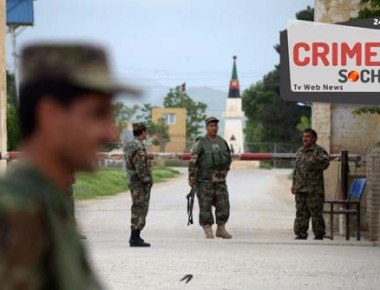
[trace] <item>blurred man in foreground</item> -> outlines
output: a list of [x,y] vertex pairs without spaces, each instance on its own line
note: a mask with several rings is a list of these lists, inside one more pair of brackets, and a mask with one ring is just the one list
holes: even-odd
[[129,89],[115,84],[111,77],[105,53],[100,47],[84,45],[42,44],[26,47],[22,53],[22,81],[19,110],[21,131],[23,142],[23,155],[17,167],[0,181],[0,289],[34,290],[43,289],[77,290],[92,289],[101,289],[88,260],[85,249],[78,234],[68,200],[66,191],[70,183],[68,176],[77,171],[92,171],[96,169],[98,151],[102,150],[103,146],[116,138],[116,131],[111,119],[111,103],[113,95]]

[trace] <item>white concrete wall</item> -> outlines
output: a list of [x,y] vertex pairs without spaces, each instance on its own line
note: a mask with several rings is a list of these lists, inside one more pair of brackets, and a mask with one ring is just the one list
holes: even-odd
[[[243,123],[244,116],[244,112],[242,110],[242,102],[241,98],[232,99],[234,98],[228,98],[226,105],[226,110],[224,114],[225,126],[224,133],[224,137],[227,142],[233,149],[233,153],[243,153],[244,151]],[[233,135],[236,140],[232,141],[231,139]]]

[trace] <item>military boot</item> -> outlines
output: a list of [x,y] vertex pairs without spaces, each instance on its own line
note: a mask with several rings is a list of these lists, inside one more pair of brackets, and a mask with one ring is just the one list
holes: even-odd
[[203,227],[206,237],[206,239],[213,239],[214,237],[212,229],[212,226],[210,225],[204,225]]
[[150,247],[150,243],[145,243],[144,239],[141,238],[140,233],[141,235],[141,230],[137,230],[137,239],[142,243],[144,243],[148,245],[148,247]]
[[139,234],[139,230],[132,230],[131,232],[131,236],[129,241],[130,247],[150,247],[150,245],[149,243],[145,243],[145,241],[140,238]]
[[231,239],[232,237],[227,231],[225,227],[225,224],[221,224],[217,226],[216,237],[219,237],[225,239]]

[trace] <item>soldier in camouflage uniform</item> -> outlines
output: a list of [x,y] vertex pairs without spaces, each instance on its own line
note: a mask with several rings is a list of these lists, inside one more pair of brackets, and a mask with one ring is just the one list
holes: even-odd
[[96,290],[102,288],[97,279],[88,260],[85,247],[78,234],[66,192],[69,185],[68,176],[77,171],[93,171],[97,162],[97,153],[108,143],[117,138],[116,129],[112,122],[112,98],[115,93],[129,89],[115,84],[109,70],[105,52],[100,47],[77,44],[36,44],[23,49],[21,58],[22,78],[19,109],[20,125],[23,142],[23,156],[17,163],[0,181],[0,290],[32,290],[49,289],[72,290]]
[[215,117],[210,117],[205,120],[207,134],[206,136],[198,138],[191,152],[191,157],[189,165],[189,185],[192,187],[196,186],[196,191],[200,209],[199,222],[203,228],[207,239],[214,238],[212,227],[214,223],[214,218],[211,207],[215,206],[215,212],[217,227],[215,236],[230,240],[232,237],[226,230],[225,225],[228,221],[230,212],[229,196],[226,181],[227,174],[230,168],[231,160],[230,150],[225,140],[217,135],[218,129],[218,124],[219,120]]
[[153,182],[150,163],[147,154],[144,143],[147,136],[146,125],[143,123],[135,123],[133,126],[133,131],[134,139],[128,143],[124,150],[129,187],[131,191],[132,200],[131,213],[131,236],[129,242],[131,247],[150,247],[150,244],[145,242],[140,235],[145,226],[149,207],[151,189]]
[[296,206],[296,218],[294,224],[294,231],[296,235],[296,239],[307,239],[310,219],[312,219],[312,227],[316,240],[322,240],[325,234],[325,223],[323,217],[324,193],[324,182],[323,171],[327,169],[330,163],[328,153],[320,146],[316,144],[317,138],[317,134],[312,128],[306,128],[303,133],[303,146],[297,150],[296,155],[295,168],[293,174],[292,192],[295,196]]

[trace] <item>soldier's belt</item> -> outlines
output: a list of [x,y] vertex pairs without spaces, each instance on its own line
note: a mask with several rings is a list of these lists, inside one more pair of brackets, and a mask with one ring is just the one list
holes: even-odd
[[201,176],[201,180],[214,182],[217,183],[221,182],[225,182],[227,175],[227,170],[208,170],[206,171],[202,171],[200,175]]

